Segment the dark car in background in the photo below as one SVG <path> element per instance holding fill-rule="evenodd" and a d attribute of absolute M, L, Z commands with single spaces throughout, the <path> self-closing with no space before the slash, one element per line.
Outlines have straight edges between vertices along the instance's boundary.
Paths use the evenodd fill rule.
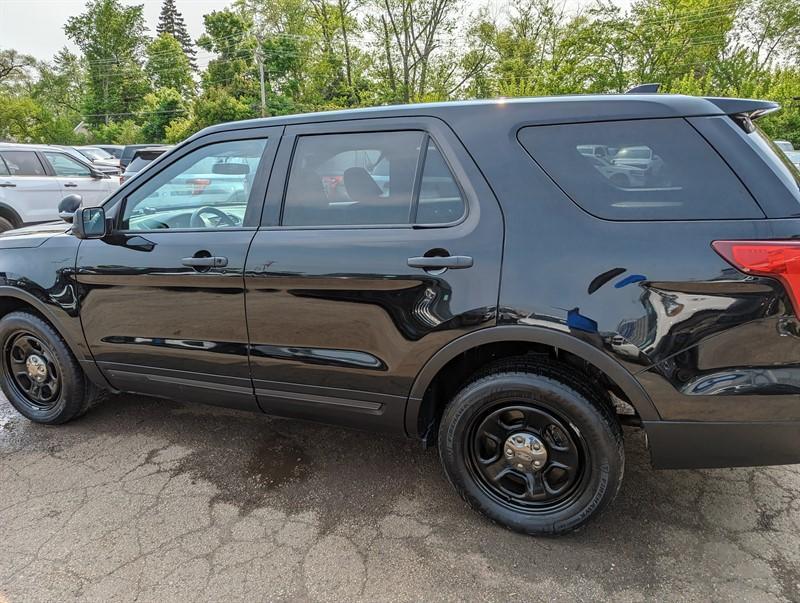
<path fill-rule="evenodd" d="M 140 172 L 153 161 L 171 149 L 173 147 L 166 145 L 159 146 L 146 146 L 135 150 L 130 162 L 125 169 L 120 178 L 120 182 L 122 183 L 130 179 Z"/>
<path fill-rule="evenodd" d="M 446 477 L 468 504 L 502 525 L 527 534 L 559 534 L 578 528 L 614 501 L 626 467 L 622 426 L 643 429 L 656 468 L 695 468 L 797 463 L 800 459 L 800 174 L 753 122 L 778 106 L 759 100 L 635 94 L 412 105 L 279 117 L 213 126 L 188 139 L 120 187 L 101 207 L 80 207 L 74 196 L 61 203 L 73 226 L 0 234 L 0 355 L 2 389 L 14 408 L 33 421 L 56 425 L 81 416 L 105 389 L 187 400 L 374 430 L 437 446 Z"/>
<path fill-rule="evenodd" d="M 93 145 L 105 151 L 117 159 L 121 158 L 124 147 L 123 145 L 97 144 L 99 145 Z"/>
<path fill-rule="evenodd" d="M 140 149 L 149 147 L 154 145 L 150 144 L 133 144 L 124 146 L 121 153 L 119 158 L 120 162 L 120 168 L 124 174 L 124 172 L 132 160 L 136 151 Z"/>

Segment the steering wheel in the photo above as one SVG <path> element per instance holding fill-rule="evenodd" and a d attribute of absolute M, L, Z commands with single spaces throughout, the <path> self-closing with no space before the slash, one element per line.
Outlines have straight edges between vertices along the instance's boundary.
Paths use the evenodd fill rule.
<path fill-rule="evenodd" d="M 236 226 L 232 218 L 227 214 L 218 208 L 210 206 L 206 206 L 195 209 L 190 218 L 190 227 L 197 228 L 208 228 L 209 226 L 203 217 L 203 214 L 212 214 L 218 217 L 218 223 L 215 225 L 219 227 L 230 226 Z"/>

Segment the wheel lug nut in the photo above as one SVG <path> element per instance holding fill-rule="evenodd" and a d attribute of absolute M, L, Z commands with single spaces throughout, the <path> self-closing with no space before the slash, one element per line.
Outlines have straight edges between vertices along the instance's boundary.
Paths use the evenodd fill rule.
<path fill-rule="evenodd" d="M 525 468 L 523 466 L 521 463 L 516 465 L 517 469 L 521 470 Z"/>
<path fill-rule="evenodd" d="M 514 454 L 513 450 L 509 448 L 509 449 L 505 450 L 507 451 L 505 452 L 508 457 L 512 457 Z"/>
<path fill-rule="evenodd" d="M 540 461 L 536 460 L 538 461 L 534 461 L 534 466 L 539 467 L 541 465 Z"/>
<path fill-rule="evenodd" d="M 537 442 L 538 443 L 534 443 L 533 447 L 535 450 L 539 450 L 541 447 L 541 445 Z"/>

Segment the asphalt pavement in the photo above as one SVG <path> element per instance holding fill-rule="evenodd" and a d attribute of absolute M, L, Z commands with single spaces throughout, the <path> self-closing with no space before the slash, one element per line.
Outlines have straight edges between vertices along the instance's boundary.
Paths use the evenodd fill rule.
<path fill-rule="evenodd" d="M 699 471 L 655 471 L 650 468 L 643 438 L 636 430 L 626 430 L 627 469 L 620 496 L 607 512 L 582 530 L 566 537 L 542 539 L 516 535 L 477 516 L 454 494 L 441 473 L 436 450 L 423 450 L 413 442 L 333 427 L 135 396 L 118 396 L 93 409 L 86 417 L 62 427 L 32 425 L 0 398 L 0 602 L 88 600 L 95 601 L 302 601 L 579 600 L 590 601 L 701 600 L 800 601 L 800 466 Z"/>

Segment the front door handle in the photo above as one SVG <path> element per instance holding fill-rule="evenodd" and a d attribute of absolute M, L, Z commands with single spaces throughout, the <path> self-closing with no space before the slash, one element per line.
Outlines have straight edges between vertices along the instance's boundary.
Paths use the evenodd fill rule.
<path fill-rule="evenodd" d="M 427 270 L 456 269 L 465 269 L 473 266 L 473 258 L 469 256 L 454 255 L 454 256 L 413 257 L 408 259 L 408 266 L 414 268 L 421 268 Z"/>
<path fill-rule="evenodd" d="M 198 268 L 227 267 L 228 260 L 226 257 L 214 256 L 208 256 L 206 257 L 188 257 L 182 259 L 182 264 L 189 267 Z"/>
<path fill-rule="evenodd" d="M 69 182 L 64 184 L 65 187 L 74 188 L 78 187 L 79 186 L 75 183 Z"/>
<path fill-rule="evenodd" d="M 1 183 L 0 184 L 0 188 L 15 188 L 16 186 L 16 184 L 8 182 L 3 182 Z"/>

